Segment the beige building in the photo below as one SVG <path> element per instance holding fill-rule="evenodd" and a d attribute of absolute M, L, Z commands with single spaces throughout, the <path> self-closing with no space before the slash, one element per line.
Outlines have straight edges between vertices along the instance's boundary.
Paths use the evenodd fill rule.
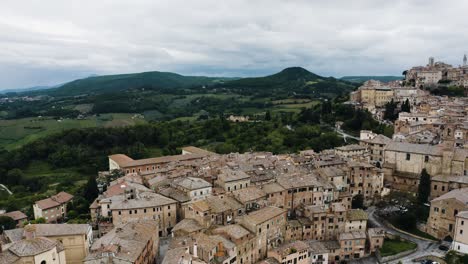
<path fill-rule="evenodd" d="M 45 219 L 47 223 L 56 222 L 62 219 L 66 216 L 67 210 L 67 203 L 73 199 L 73 195 L 69 194 L 65 192 L 61 192 L 49 198 L 38 201 L 37 200 L 33 206 L 34 215 L 35 219 L 41 218 Z"/>
<path fill-rule="evenodd" d="M 173 227 L 175 226 L 177 217 L 177 202 L 174 200 L 152 192 L 143 192 L 139 193 L 137 192 L 134 199 L 124 199 L 120 201 L 113 202 L 110 207 L 112 214 L 112 221 L 114 225 L 124 224 L 132 221 L 145 220 L 158 220 L 159 226 L 159 236 L 166 236 L 170 234 Z"/>
<path fill-rule="evenodd" d="M 430 210 L 429 216 L 426 227 L 426 232 L 437 238 L 442 239 L 449 237 L 454 238 L 454 231 L 455 227 L 456 217 L 460 212 L 468 210 L 468 188 L 464 188 L 462 189 L 457 189 L 449 192 L 439 197 L 432 200 Z"/>
<path fill-rule="evenodd" d="M 0 244 L 0 263 L 11 264 L 9 263 L 20 264 L 45 264 L 49 263 L 56 264 L 66 264 L 67 262 L 63 246 L 59 241 L 53 240 L 45 237 L 37 236 L 35 230 L 37 225 L 27 225 L 22 233 L 22 237 L 14 242 L 4 245 Z"/>
<path fill-rule="evenodd" d="M 372 111 L 378 108 L 382 108 L 387 103 L 391 101 L 394 96 L 393 90 L 387 85 L 379 81 L 369 80 L 364 83 L 359 89 L 351 94 L 351 99 L 354 102 L 359 103 L 366 109 Z"/>
<path fill-rule="evenodd" d="M 227 192 L 229 192 L 244 188 L 247 188 L 250 184 L 250 176 L 245 173 L 245 172 L 238 170 L 233 170 L 228 168 L 224 168 L 218 176 L 216 183 Z"/>
<path fill-rule="evenodd" d="M 276 248 L 268 250 L 268 257 L 276 259 L 278 262 L 283 263 L 307 264 L 311 263 L 309 252 L 309 245 L 302 241 L 296 241 L 294 242 L 286 243 Z"/>
<path fill-rule="evenodd" d="M 382 248 L 386 234 L 385 230 L 381 228 L 369 228 L 367 231 L 367 237 L 369 244 L 369 251 L 373 253 L 377 251 L 378 249 Z"/>
<path fill-rule="evenodd" d="M 243 216 L 240 222 L 244 227 L 257 236 L 258 246 L 258 255 L 260 259 L 266 257 L 269 250 L 273 247 L 280 244 L 284 241 L 285 228 L 287 219 L 286 215 L 287 211 L 283 209 L 275 207 L 266 207 L 256 211 L 255 211 L 247 215 Z"/>
<path fill-rule="evenodd" d="M 194 161 L 200 161 L 215 153 L 202 149 L 190 146 L 182 148 L 182 155 L 166 156 L 154 158 L 135 160 L 123 154 L 116 154 L 109 156 L 109 171 L 118 170 L 122 170 L 125 174 L 136 173 L 142 173 L 155 172 L 162 168 L 166 168 L 171 162 Z"/>
<path fill-rule="evenodd" d="M 464 212 L 459 212 L 456 217 L 455 229 L 454 234 L 453 241 L 451 247 L 451 249 L 463 254 L 468 254 L 468 211 L 462 211 Z"/>
<path fill-rule="evenodd" d="M 365 253 L 366 234 L 365 231 L 351 231 L 353 232 L 348 232 L 340 234 L 338 241 L 339 241 L 341 250 L 340 253 L 340 260 L 345 260 L 356 259 L 364 257 Z"/>
<path fill-rule="evenodd" d="M 126 223 L 127 224 L 118 225 L 108 233 L 96 241 L 91 248 L 90 254 L 84 259 L 83 263 L 88 264 L 115 263 L 150 264 L 156 263 L 159 250 L 158 222 L 149 220 L 150 221 L 138 221 Z"/>
<path fill-rule="evenodd" d="M 0 214 L 0 216 L 6 216 L 11 218 L 16 222 L 16 226 L 18 227 L 22 227 L 24 222 L 27 221 L 27 217 L 23 212 L 19 211 L 11 211 L 13 212 L 9 212 L 2 214 Z"/>
<path fill-rule="evenodd" d="M 352 209 L 347 211 L 347 214 L 345 226 L 345 232 L 358 231 L 365 231 L 367 228 L 367 224 L 368 216 L 367 214 L 364 210 L 360 209 Z"/>
<path fill-rule="evenodd" d="M 21 240 L 24 238 L 28 228 L 33 228 L 35 236 L 40 237 L 44 237 L 59 242 L 64 251 L 65 256 L 67 263 L 74 263 L 76 264 L 81 263 L 88 253 L 93 240 L 92 230 L 91 226 L 87 224 L 36 224 L 34 225 L 28 225 L 24 228 L 20 228 L 11 230 L 6 230 L 4 233 L 4 239 L 9 242 L 16 242 Z"/>

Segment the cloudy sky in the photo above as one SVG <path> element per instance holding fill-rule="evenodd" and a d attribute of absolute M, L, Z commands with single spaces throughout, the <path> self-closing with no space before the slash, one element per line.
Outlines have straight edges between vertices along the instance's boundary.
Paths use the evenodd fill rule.
<path fill-rule="evenodd" d="M 249 76 L 266 75 L 290 66 L 302 66 L 313 72 L 327 76 L 362 75 L 399 75 L 405 68 L 426 63 L 428 55 L 455 65 L 460 64 L 463 53 L 468 52 L 467 15 L 468 1 L 400 0 L 325 1 L 321 0 L 192 0 L 0 0 L 0 89 L 55 84 L 95 74 L 106 74 L 151 71 L 170 71 L 188 75 Z"/>

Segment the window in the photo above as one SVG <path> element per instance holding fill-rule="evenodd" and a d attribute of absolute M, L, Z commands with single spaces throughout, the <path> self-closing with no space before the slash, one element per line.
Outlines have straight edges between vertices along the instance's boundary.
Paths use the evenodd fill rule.
<path fill-rule="evenodd" d="M 434 185 L 434 190 L 437 190 L 437 185 Z"/>
<path fill-rule="evenodd" d="M 429 160 L 429 156 L 426 155 L 424 159 L 425 162 L 427 163 Z"/>
<path fill-rule="evenodd" d="M 408 152 L 406 155 L 406 160 L 408 160 L 409 161 L 411 157 L 411 156 Z"/>

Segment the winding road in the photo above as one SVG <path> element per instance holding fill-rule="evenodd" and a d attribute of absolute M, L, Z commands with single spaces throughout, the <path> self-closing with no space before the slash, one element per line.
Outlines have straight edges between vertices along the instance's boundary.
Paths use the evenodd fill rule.
<path fill-rule="evenodd" d="M 346 140 L 347 138 L 351 138 L 359 141 L 360 139 L 349 134 L 340 129 L 335 128 L 335 132 L 337 132 L 342 138 L 343 136 L 344 141 L 347 142 Z"/>
<path fill-rule="evenodd" d="M 0 184 L 0 189 L 2 189 L 6 191 L 8 194 L 9 192 L 9 196 L 10 195 L 14 194 L 5 186 L 6 185 Z"/>
<path fill-rule="evenodd" d="M 413 242 L 418 245 L 418 250 L 413 253 L 395 261 L 387 262 L 391 264 L 396 264 L 400 261 L 403 263 L 414 263 L 413 260 L 422 257 L 430 255 L 441 257 L 445 255 L 445 252 L 438 249 L 439 243 L 434 241 L 428 241 L 423 239 L 419 239 L 415 237 L 400 232 L 385 225 L 379 218 L 375 216 L 375 212 L 376 208 L 375 207 L 371 207 L 367 209 L 369 218 L 368 220 L 371 225 L 375 227 L 379 227 L 384 229 L 388 233 L 400 236 L 400 237 Z"/>

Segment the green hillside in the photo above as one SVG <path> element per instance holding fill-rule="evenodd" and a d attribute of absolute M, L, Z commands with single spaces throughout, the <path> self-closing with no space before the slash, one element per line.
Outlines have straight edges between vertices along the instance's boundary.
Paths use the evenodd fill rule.
<path fill-rule="evenodd" d="M 336 79 L 332 77 L 323 77 L 310 72 L 303 68 L 299 67 L 291 67 L 285 69 L 278 73 L 264 77 L 246 78 L 227 82 L 222 86 L 244 92 L 260 93 L 274 95 L 305 95 L 309 97 L 334 97 L 351 91 L 355 88 L 354 84 Z"/>
<path fill-rule="evenodd" d="M 132 89 L 137 89 L 142 88 L 156 90 L 183 88 L 188 88 L 212 85 L 221 82 L 229 78 L 220 78 L 196 76 L 185 76 L 169 72 L 149 72 L 126 74 L 99 76 L 76 80 L 63 85 L 63 86 L 45 91 L 45 93 L 55 96 L 72 96 L 84 94 L 96 94 L 109 93 Z"/>
<path fill-rule="evenodd" d="M 341 77 L 340 80 L 356 83 L 362 83 L 369 80 L 376 80 L 384 82 L 388 82 L 392 81 L 401 80 L 403 79 L 403 76 L 343 76 L 345 77 Z"/>

